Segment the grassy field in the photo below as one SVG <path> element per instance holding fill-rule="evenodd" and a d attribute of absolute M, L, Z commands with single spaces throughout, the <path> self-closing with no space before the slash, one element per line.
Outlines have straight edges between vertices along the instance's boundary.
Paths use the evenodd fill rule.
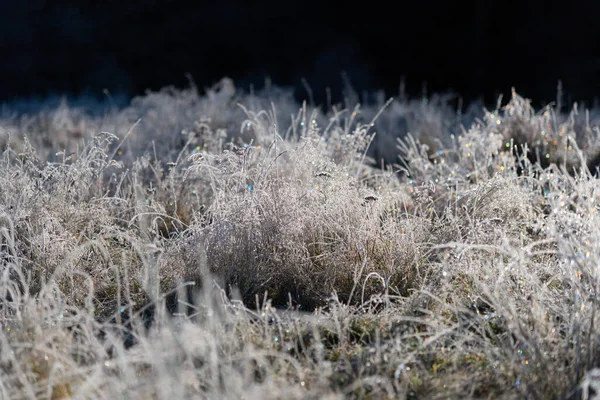
<path fill-rule="evenodd" d="M 600 370 L 600 327 L 597 320 L 600 252 L 600 188 L 596 170 L 600 163 L 600 110 L 553 104 L 538 111 L 515 92 L 491 111 L 477 104 L 458 111 L 451 96 L 387 99 L 379 92 L 363 100 L 349 90 L 344 104 L 318 106 L 296 103 L 290 92 L 274 86 L 257 93 L 244 93 L 226 79 L 201 94 L 195 89 L 165 89 L 133 100 L 126 108 L 93 112 L 63 103 L 24 114 L 5 106 L 0 116 L 0 379 L 0 398 L 253 399 L 423 399 L 450 398 L 539 399 L 592 398 Z"/>

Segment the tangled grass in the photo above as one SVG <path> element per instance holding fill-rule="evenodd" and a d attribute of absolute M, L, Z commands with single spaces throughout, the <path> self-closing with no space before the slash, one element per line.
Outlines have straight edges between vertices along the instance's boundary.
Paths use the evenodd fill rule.
<path fill-rule="evenodd" d="M 31 115 L 2 114 L 0 134 L 4 150 L 0 162 L 0 398 L 170 398 L 248 399 L 309 398 L 508 398 L 579 398 L 594 395 L 600 360 L 600 331 L 597 320 L 600 249 L 598 163 L 600 114 L 595 110 L 563 112 L 550 106 L 536 113 L 527 100 L 514 93 L 508 103 L 492 111 L 474 107 L 464 114 L 450 108 L 448 98 L 378 101 L 358 107 L 355 100 L 326 109 L 295 104 L 290 93 L 275 87 L 256 94 L 240 93 L 227 79 L 201 96 L 196 89 L 168 89 L 133 100 L 129 107 L 93 116 L 66 104 Z"/>

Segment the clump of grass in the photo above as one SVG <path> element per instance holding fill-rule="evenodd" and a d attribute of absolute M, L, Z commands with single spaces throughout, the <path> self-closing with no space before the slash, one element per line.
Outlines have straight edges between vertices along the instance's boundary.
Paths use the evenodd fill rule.
<path fill-rule="evenodd" d="M 394 176 L 374 169 L 360 162 L 370 140 L 369 125 L 358 125 L 351 129 L 335 116 L 324 132 L 312 118 L 294 121 L 305 133 L 294 141 L 284 141 L 273 131 L 275 124 L 272 114 L 256 115 L 250 114 L 244 126 L 253 128 L 256 137 L 252 142 L 226 149 L 223 154 L 192 154 L 193 162 L 187 177 L 209 176 L 213 203 L 206 209 L 213 221 L 206 229 L 207 257 L 213 273 L 224 277 L 225 284 L 239 287 L 247 304 L 253 304 L 255 295 L 267 291 L 280 306 L 284 306 L 290 293 L 294 302 L 306 310 L 321 306 L 334 290 L 344 302 L 360 302 L 374 293 L 382 293 L 391 288 L 405 292 L 417 281 L 414 270 L 423 257 L 422 251 L 411 243 L 425 237 L 425 228 L 407 219 L 389 219 L 382 221 L 379 217 L 402 189 Z M 362 182 L 370 180 L 378 182 L 376 189 Z"/>

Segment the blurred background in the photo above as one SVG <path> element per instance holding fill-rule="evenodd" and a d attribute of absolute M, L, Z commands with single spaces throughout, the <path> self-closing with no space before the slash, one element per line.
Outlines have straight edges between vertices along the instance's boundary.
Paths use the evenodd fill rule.
<path fill-rule="evenodd" d="M 252 1 L 230 0 L 186 2 L 181 1 L 103 0 L 90 1 L 0 0 L 0 102 L 30 101 L 54 95 L 85 96 L 118 102 L 166 86 L 187 87 L 192 79 L 200 89 L 211 86 L 225 76 L 232 78 L 238 87 L 260 89 L 268 77 L 275 84 L 294 88 L 297 99 L 308 98 L 303 77 L 311 88 L 316 103 L 325 103 L 327 86 L 331 89 L 333 101 L 340 101 L 345 78 L 357 92 L 384 89 L 387 96 L 397 96 L 402 78 L 408 95 L 417 97 L 424 93 L 454 91 L 467 102 L 479 99 L 494 105 L 499 94 L 509 95 L 512 85 L 523 96 L 533 99 L 535 104 L 545 104 L 556 99 L 557 80 L 562 80 L 566 100 L 584 101 L 590 106 L 600 91 L 600 33 L 597 22 L 600 11 L 600 1 L 560 2 L 499 0 L 382 2 L 366 2 L 358 9 L 353 2 L 275 1 Z"/>

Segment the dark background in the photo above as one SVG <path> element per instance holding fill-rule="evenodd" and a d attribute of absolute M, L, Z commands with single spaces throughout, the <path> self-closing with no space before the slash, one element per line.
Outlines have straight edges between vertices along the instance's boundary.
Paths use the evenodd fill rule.
<path fill-rule="evenodd" d="M 343 88 L 342 71 L 346 73 L 356 91 L 384 89 L 389 97 L 397 94 L 400 81 L 404 75 L 408 94 L 420 97 L 425 80 L 428 92 L 455 91 L 467 101 L 483 97 L 487 104 L 495 102 L 499 93 L 509 94 L 511 86 L 537 103 L 555 100 L 558 79 L 562 80 L 565 93 L 573 100 L 591 102 L 600 92 L 600 1 L 575 2 L 473 0 L 469 1 L 345 2 L 212 0 L 193 2 L 161 1 L 82 1 L 0 0 L 0 102 L 56 94 L 104 96 L 103 88 L 114 94 L 133 96 L 169 85 L 184 87 L 189 85 L 188 72 L 200 88 L 208 87 L 224 76 L 232 77 L 237 86 L 260 88 L 268 75 L 275 84 L 295 87 L 298 99 L 307 97 L 300 80 L 304 77 L 312 88 L 317 102 L 323 103 L 327 85 L 338 101 Z"/>

